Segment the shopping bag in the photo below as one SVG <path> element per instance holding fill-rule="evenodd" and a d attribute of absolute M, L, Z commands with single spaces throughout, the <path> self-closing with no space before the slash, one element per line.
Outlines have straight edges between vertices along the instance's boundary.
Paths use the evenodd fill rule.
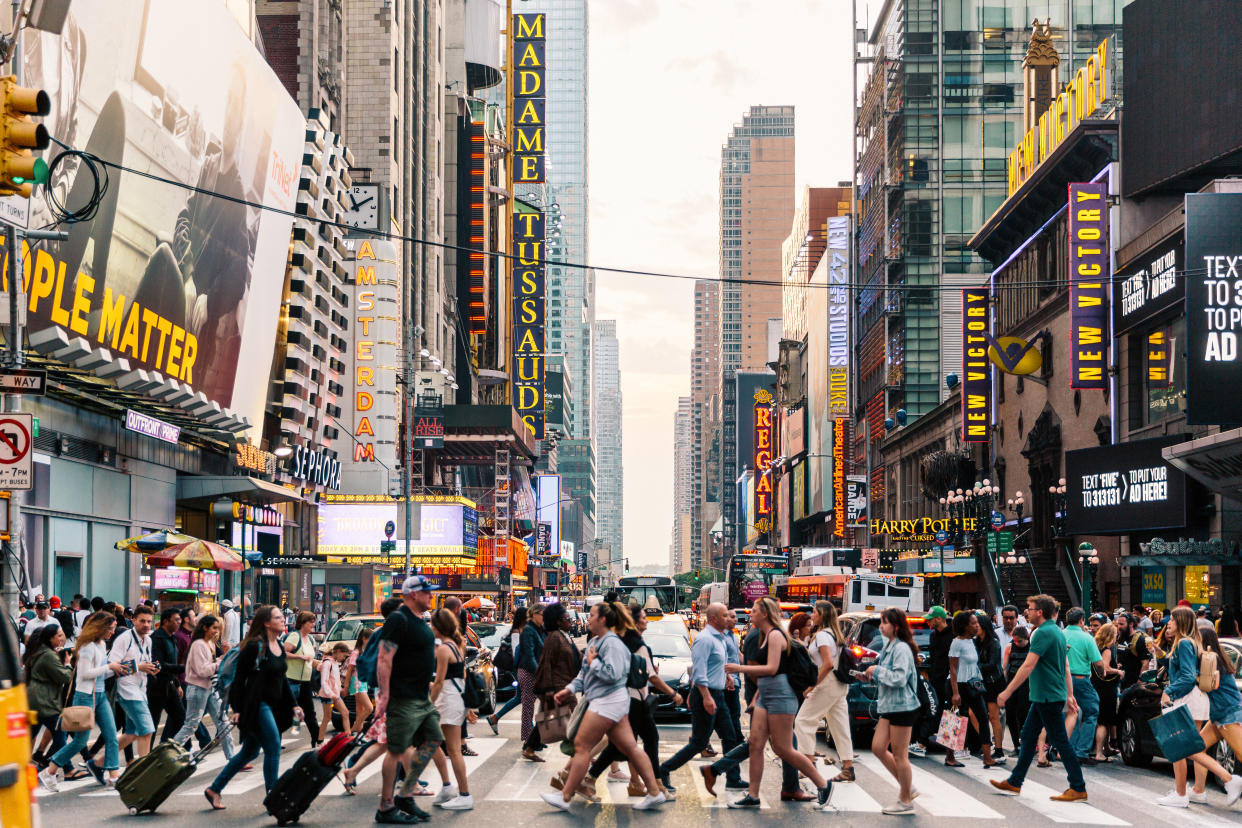
<path fill-rule="evenodd" d="M 575 708 L 570 705 L 560 705 L 541 703 L 541 709 L 535 714 L 534 719 L 541 741 L 545 744 L 552 744 L 564 740 L 568 734 L 569 724 Z"/>
<path fill-rule="evenodd" d="M 1184 704 L 1166 710 L 1162 715 L 1150 720 L 1150 726 L 1165 759 L 1172 761 L 1178 761 L 1205 750 L 1205 744 L 1195 725 L 1188 708 Z"/>
<path fill-rule="evenodd" d="M 574 742 L 582 719 L 588 706 L 584 699 L 580 699 L 569 719 L 567 730 L 565 737 L 561 742 L 560 747 L 562 753 L 571 757 L 574 755 Z"/>
<path fill-rule="evenodd" d="M 943 747 L 958 752 L 964 748 L 968 725 L 968 717 L 959 716 L 952 710 L 947 709 L 943 711 L 936 738 L 936 742 Z"/>

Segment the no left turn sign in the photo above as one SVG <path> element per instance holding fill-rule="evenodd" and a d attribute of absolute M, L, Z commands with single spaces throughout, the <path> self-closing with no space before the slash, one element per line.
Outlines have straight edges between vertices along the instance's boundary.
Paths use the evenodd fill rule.
<path fill-rule="evenodd" d="M 0 414 L 0 489 L 23 490 L 31 489 L 33 485 L 31 441 L 33 418 L 31 414 Z"/>

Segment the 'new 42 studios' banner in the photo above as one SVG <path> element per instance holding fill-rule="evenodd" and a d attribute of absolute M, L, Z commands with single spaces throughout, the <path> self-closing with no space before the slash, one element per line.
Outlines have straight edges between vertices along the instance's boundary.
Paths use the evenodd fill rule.
<path fill-rule="evenodd" d="M 161 0 L 110 0 L 105 3 L 74 3 L 60 35 L 26 29 L 21 55 L 23 85 L 47 90 L 53 105 L 43 122 L 55 140 L 103 159 L 168 179 L 163 182 L 109 168 L 109 183 L 93 219 L 65 225 L 69 240 L 41 243 L 25 257 L 30 334 L 53 329 L 140 368 L 176 381 L 261 424 L 292 225 L 291 217 L 238 202 L 294 210 L 303 148 L 305 117 L 223 2 L 172 3 Z M 62 203 L 75 208 L 88 202 L 95 178 L 77 157 L 60 162 L 49 185 Z M 46 226 L 54 220 L 41 187 L 31 201 L 30 227 Z M 51 164 L 61 150 L 54 147 L 46 156 Z M 238 362 L 241 354 L 266 356 Z"/>

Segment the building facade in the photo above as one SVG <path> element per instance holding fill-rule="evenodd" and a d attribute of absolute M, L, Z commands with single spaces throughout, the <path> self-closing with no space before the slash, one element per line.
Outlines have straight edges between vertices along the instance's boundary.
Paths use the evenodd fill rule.
<path fill-rule="evenodd" d="M 693 452 L 693 408 L 691 397 L 680 397 L 673 421 L 674 483 L 673 487 L 674 497 L 673 523 L 671 536 L 669 562 L 671 574 L 676 575 L 693 569 L 691 555 L 695 493 L 692 462 Z"/>
<path fill-rule="evenodd" d="M 600 320 L 595 323 L 594 342 L 594 364 L 595 378 L 593 389 L 596 405 L 594 418 L 596 425 L 593 441 L 596 447 L 597 462 L 596 511 L 596 536 L 611 543 L 615 555 L 624 556 L 624 496 L 622 395 L 616 320 Z"/>
<path fill-rule="evenodd" d="M 711 563 L 712 533 L 720 516 L 721 487 L 720 464 L 721 449 L 720 440 L 720 283 L 713 280 L 697 280 L 694 286 L 694 341 L 690 362 L 691 390 L 691 467 L 693 498 L 691 525 L 690 564 L 696 567 Z"/>

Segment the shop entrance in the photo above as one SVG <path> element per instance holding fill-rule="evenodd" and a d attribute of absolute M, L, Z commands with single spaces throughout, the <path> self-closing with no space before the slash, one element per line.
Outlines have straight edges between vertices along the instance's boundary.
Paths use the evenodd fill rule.
<path fill-rule="evenodd" d="M 78 557 L 67 557 L 58 555 L 56 559 L 55 586 L 55 594 L 62 596 L 67 600 L 72 596 L 81 593 L 81 567 L 82 559 Z"/>

